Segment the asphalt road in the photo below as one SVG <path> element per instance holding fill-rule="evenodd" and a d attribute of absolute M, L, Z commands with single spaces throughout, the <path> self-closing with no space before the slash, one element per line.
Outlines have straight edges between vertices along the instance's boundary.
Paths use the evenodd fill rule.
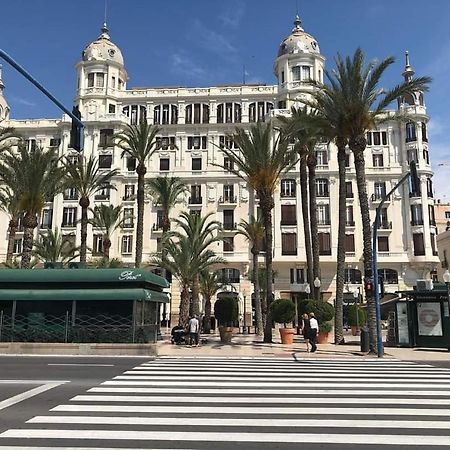
<path fill-rule="evenodd" d="M 0 450 L 134 449 L 265 450 L 273 449 L 294 450 L 305 448 L 309 450 L 399 450 L 448 449 L 450 445 L 450 371 L 441 363 L 428 362 L 424 364 L 404 361 L 350 358 L 316 358 L 312 355 L 303 359 L 279 358 L 165 358 L 153 360 L 140 358 L 28 358 L 0 357 Z M 26 395 L 35 388 L 37 394 L 23 400 L 19 395 Z M 14 398 L 22 401 L 8 405 Z"/>

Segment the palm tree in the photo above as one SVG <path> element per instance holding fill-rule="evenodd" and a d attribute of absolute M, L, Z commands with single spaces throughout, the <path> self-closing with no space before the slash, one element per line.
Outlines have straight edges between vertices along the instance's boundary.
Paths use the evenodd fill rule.
<path fill-rule="evenodd" d="M 255 313 L 257 333 L 259 335 L 263 334 L 264 327 L 262 310 L 267 311 L 267 305 L 265 304 L 263 309 L 261 301 L 259 277 L 259 269 L 258 256 L 261 251 L 265 235 L 265 229 L 262 220 L 258 219 L 251 215 L 248 222 L 242 219 L 239 225 L 239 230 L 237 234 L 243 234 L 251 246 L 250 250 L 252 254 L 252 276 L 254 287 Z M 266 303 L 266 299 L 264 296 L 264 303 Z"/>
<path fill-rule="evenodd" d="M 148 160 L 158 148 L 158 142 L 155 138 L 160 131 L 160 127 L 150 125 L 145 121 L 141 121 L 138 125 L 127 125 L 124 131 L 116 135 L 115 139 L 118 146 L 123 150 L 122 156 L 127 155 L 136 160 L 136 172 L 138 177 L 137 192 L 137 211 L 136 242 L 135 267 L 140 267 L 142 260 L 144 225 L 145 176 Z"/>
<path fill-rule="evenodd" d="M 188 237 L 191 247 L 192 263 L 197 266 L 205 254 L 209 251 L 209 247 L 214 243 L 221 241 L 220 237 L 213 235 L 222 228 L 220 222 L 213 220 L 209 220 L 213 213 L 210 213 L 203 217 L 199 215 L 186 212 L 182 212 L 179 219 L 173 220 L 181 229 L 183 233 L 177 230 L 170 233 L 168 235 L 179 239 L 184 236 Z M 211 258 L 207 265 L 198 270 L 193 273 L 192 284 L 192 299 L 190 313 L 199 315 L 199 279 L 201 270 L 205 270 L 212 265 L 223 261 L 223 258 Z M 215 252 L 211 253 L 215 256 Z"/>
<path fill-rule="evenodd" d="M 4 186 L 0 188 L 0 209 L 9 215 L 8 239 L 8 243 L 6 259 L 6 264 L 11 264 L 13 259 L 15 237 L 19 226 L 19 223 L 22 212 L 20 205 L 20 195 L 18 186 L 12 186 L 10 187 Z"/>
<path fill-rule="evenodd" d="M 41 233 L 40 238 L 34 244 L 33 255 L 42 261 L 47 262 L 61 262 L 64 264 L 70 262 L 78 256 L 77 252 L 79 251 L 80 247 L 76 247 L 63 235 L 59 231 L 56 227 L 55 231 L 49 230 L 45 233 Z"/>
<path fill-rule="evenodd" d="M 96 260 L 92 260 L 92 264 L 97 268 L 121 268 L 126 267 L 124 263 L 120 259 L 116 258 L 111 258 L 111 259 L 104 257 L 103 257 Z"/>
<path fill-rule="evenodd" d="M 412 78 L 387 91 L 379 87 L 382 76 L 388 67 L 394 63 L 395 59 L 391 56 L 379 62 L 373 60 L 366 65 L 364 54 L 361 49 L 357 49 L 352 57 L 342 58 L 339 54 L 336 60 L 336 78 L 340 83 L 343 94 L 344 103 L 342 106 L 344 111 L 349 140 L 348 144 L 354 156 L 355 170 L 363 232 L 363 250 L 364 270 L 365 278 L 379 276 L 372 273 L 372 249 L 370 211 L 367 193 L 364 152 L 367 145 L 366 135 L 367 131 L 375 128 L 380 124 L 393 119 L 386 112 L 386 108 L 394 101 L 418 91 L 427 91 L 431 78 L 427 77 Z M 368 300 L 370 341 L 372 352 L 376 347 L 376 319 L 375 306 L 371 295 Z"/>
<path fill-rule="evenodd" d="M 200 293 L 202 294 L 204 301 L 204 327 L 203 332 L 209 334 L 211 329 L 211 298 L 223 287 L 223 283 L 220 282 L 219 276 L 217 272 L 213 272 L 209 270 L 205 270 L 200 273 Z"/>
<path fill-rule="evenodd" d="M 13 127 L 0 127 L 0 152 L 1 152 L 8 149 L 13 145 L 15 145 L 20 138 L 20 136 Z"/>
<path fill-rule="evenodd" d="M 88 211 L 90 204 L 90 197 L 103 188 L 108 187 L 111 189 L 117 189 L 110 184 L 113 177 L 119 173 L 117 169 L 105 171 L 98 167 L 98 162 L 92 155 L 89 159 L 81 158 L 75 163 L 68 160 L 65 161 L 64 166 L 66 173 L 65 183 L 66 187 L 76 188 L 79 198 L 79 204 L 81 207 L 81 230 L 80 263 L 86 263 L 87 255 L 87 240 L 88 218 Z"/>
<path fill-rule="evenodd" d="M 122 205 L 117 206 L 101 204 L 90 210 L 92 213 L 92 217 L 87 221 L 95 228 L 97 228 L 103 231 L 103 252 L 105 260 L 108 261 L 111 244 L 111 237 L 115 230 L 123 225 L 126 218 L 122 217 Z"/>
<path fill-rule="evenodd" d="M 278 118 L 282 125 L 282 131 L 287 139 L 294 139 L 296 148 L 300 157 L 300 181 L 302 201 L 302 214 L 304 227 L 306 258 L 307 256 L 307 279 L 316 300 L 319 300 L 320 294 L 320 288 L 315 288 L 313 281 L 317 278 L 320 279 L 320 271 L 319 248 L 316 191 L 316 167 L 317 163 L 315 153 L 316 146 L 323 137 L 324 132 L 315 125 L 313 121 L 315 114 L 314 112 L 308 112 L 306 108 L 303 109 L 292 107 L 290 117 L 279 116 Z"/>
<path fill-rule="evenodd" d="M 47 198 L 52 197 L 61 190 L 64 171 L 58 164 L 59 160 L 55 152 L 51 150 L 47 151 L 39 147 L 29 150 L 23 145 L 19 145 L 18 151 L 8 149 L 0 155 L 0 180 L 11 189 L 15 186 L 20 186 L 19 209 L 24 211 L 23 223 L 24 227 L 23 248 L 21 263 L 21 268 L 30 268 L 34 231 L 38 224 L 37 217 L 42 210 Z"/>
<path fill-rule="evenodd" d="M 266 274 L 272 274 L 273 242 L 272 213 L 274 206 L 274 194 L 282 174 L 292 169 L 295 165 L 298 159 L 295 149 L 290 146 L 287 140 L 273 136 L 271 124 L 258 123 L 250 128 L 249 132 L 241 128 L 236 128 L 235 132 L 229 137 L 237 145 L 238 149 L 222 148 L 223 153 L 233 162 L 233 168 L 226 168 L 248 183 L 250 187 L 256 191 L 259 199 L 265 231 L 266 253 L 265 251 Z M 264 336 L 264 342 L 272 342 L 272 322 L 270 318 L 270 305 L 273 298 L 273 282 L 271 276 L 266 276 L 266 290 L 268 294 L 267 303 L 267 313 Z"/>

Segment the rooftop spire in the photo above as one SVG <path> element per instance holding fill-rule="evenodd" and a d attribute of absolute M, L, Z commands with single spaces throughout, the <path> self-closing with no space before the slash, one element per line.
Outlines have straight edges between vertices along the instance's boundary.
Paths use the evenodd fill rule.
<path fill-rule="evenodd" d="M 0 63 L 0 95 L 3 91 L 5 86 L 3 82 L 2 73 L 2 66 Z"/>
<path fill-rule="evenodd" d="M 415 73 L 410 64 L 409 53 L 407 50 L 405 53 L 405 67 L 404 71 L 402 75 L 403 75 L 406 81 L 411 81 L 412 78 Z"/>
<path fill-rule="evenodd" d="M 300 18 L 298 14 L 297 14 L 294 21 L 294 29 L 293 27 L 292 32 L 300 31 L 304 31 L 302 27 L 302 23 Z"/>

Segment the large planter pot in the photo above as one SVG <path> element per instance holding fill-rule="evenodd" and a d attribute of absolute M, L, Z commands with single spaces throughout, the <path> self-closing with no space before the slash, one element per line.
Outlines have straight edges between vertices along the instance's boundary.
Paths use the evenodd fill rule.
<path fill-rule="evenodd" d="M 320 344 L 327 344 L 328 342 L 328 337 L 329 333 L 327 332 L 319 332 L 317 338 L 317 343 Z"/>
<path fill-rule="evenodd" d="M 351 328 L 352 332 L 352 336 L 356 336 L 359 335 L 359 327 L 353 326 Z"/>
<path fill-rule="evenodd" d="M 220 338 L 222 343 L 231 343 L 232 336 L 233 332 L 233 328 L 232 327 L 228 327 L 220 326 L 219 329 Z"/>
<path fill-rule="evenodd" d="M 294 337 L 295 331 L 293 328 L 280 328 L 279 331 L 280 331 L 281 343 L 289 345 L 293 344 Z"/>

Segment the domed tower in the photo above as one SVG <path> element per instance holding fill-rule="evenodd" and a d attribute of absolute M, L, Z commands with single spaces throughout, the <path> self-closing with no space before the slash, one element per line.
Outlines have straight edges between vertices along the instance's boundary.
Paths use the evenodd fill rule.
<path fill-rule="evenodd" d="M 111 41 L 106 23 L 104 23 L 101 29 L 101 33 L 99 37 L 85 48 L 82 53 L 82 60 L 77 65 L 78 82 L 76 100 L 82 115 L 85 120 L 94 120 L 99 117 L 118 112 L 117 102 L 121 91 L 125 91 L 128 75 L 124 66 L 124 60 L 120 49 Z"/>
<path fill-rule="evenodd" d="M 304 90 L 307 86 L 306 82 L 310 80 L 323 81 L 323 73 L 325 58 L 321 55 L 319 46 L 315 38 L 303 30 L 301 20 L 297 14 L 294 23 L 294 27 L 290 35 L 283 39 L 280 45 L 277 57 L 274 64 L 274 73 L 278 81 L 278 108 L 281 109 L 289 108 L 300 101 L 302 94 L 299 94 L 299 90 Z"/>
<path fill-rule="evenodd" d="M 5 97 L 4 96 L 4 85 L 2 75 L 2 67 L 0 64 L 0 122 L 4 120 L 8 120 L 9 119 L 9 115 L 10 109 Z"/>

